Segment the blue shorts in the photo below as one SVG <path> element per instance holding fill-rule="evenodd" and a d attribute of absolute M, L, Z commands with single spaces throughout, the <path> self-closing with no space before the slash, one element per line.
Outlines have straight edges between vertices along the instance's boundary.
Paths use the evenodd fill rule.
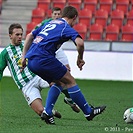
<path fill-rule="evenodd" d="M 53 82 L 55 80 L 59 80 L 66 74 L 67 70 L 67 69 L 59 60 L 54 57 L 49 57 L 51 58 L 45 58 L 35 59 L 37 58 L 31 59 L 32 58 L 28 59 L 28 66 L 31 71 L 42 78 L 43 79 L 47 81 L 49 83 Z"/>

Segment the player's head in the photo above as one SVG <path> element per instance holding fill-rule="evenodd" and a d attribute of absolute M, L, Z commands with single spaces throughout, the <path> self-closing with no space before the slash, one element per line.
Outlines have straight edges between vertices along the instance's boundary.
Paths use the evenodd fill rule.
<path fill-rule="evenodd" d="M 74 26 L 74 25 L 76 22 L 78 16 L 78 12 L 76 8 L 72 6 L 67 6 L 63 9 L 62 14 L 62 18 L 65 18 L 70 25 L 70 26 Z"/>
<path fill-rule="evenodd" d="M 54 7 L 52 10 L 52 14 L 51 15 L 52 19 L 56 19 L 61 18 L 61 8 L 57 7 Z"/>
<path fill-rule="evenodd" d="M 9 30 L 9 35 L 12 45 L 13 45 L 17 46 L 21 44 L 22 40 L 23 33 L 23 29 L 21 25 L 17 23 L 14 23 L 10 25 Z"/>

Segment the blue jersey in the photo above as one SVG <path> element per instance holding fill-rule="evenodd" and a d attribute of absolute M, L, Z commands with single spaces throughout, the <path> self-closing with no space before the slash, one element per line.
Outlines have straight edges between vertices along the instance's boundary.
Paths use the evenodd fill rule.
<path fill-rule="evenodd" d="M 57 20 L 53 20 L 34 30 L 32 33 L 35 39 L 34 39 L 32 44 L 26 55 L 26 58 L 28 58 L 28 66 L 32 72 L 33 72 L 38 75 L 49 83 L 53 82 L 52 81 L 61 79 L 67 71 L 67 69 L 59 60 L 55 58 L 55 53 L 62 44 L 70 39 L 74 42 L 75 42 L 75 39 L 79 36 L 80 38 L 80 35 L 63 19 L 59 19 Z"/>
<path fill-rule="evenodd" d="M 57 20 L 53 20 L 47 23 L 42 26 L 41 26 L 32 32 L 33 35 L 35 39 L 33 41 L 32 45 L 29 50 L 27 54 L 26 53 L 26 58 L 33 58 L 31 57 L 39 58 L 43 56 L 43 57 L 49 55 L 55 56 L 55 53 L 56 51 L 62 44 L 70 39 L 71 40 L 74 42 L 77 36 L 81 37 L 80 36 L 77 31 L 76 31 L 63 19 L 55 19 Z"/>

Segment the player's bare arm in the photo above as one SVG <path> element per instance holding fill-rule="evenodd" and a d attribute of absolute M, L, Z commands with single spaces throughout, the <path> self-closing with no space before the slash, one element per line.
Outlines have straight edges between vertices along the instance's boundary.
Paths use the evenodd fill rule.
<path fill-rule="evenodd" d="M 26 60 L 25 56 L 31 45 L 34 38 L 32 34 L 33 33 L 29 33 L 26 37 L 25 44 L 24 42 L 24 47 L 22 57 L 22 69 L 24 69 L 26 65 Z"/>
<path fill-rule="evenodd" d="M 82 66 L 86 63 L 85 62 L 83 59 L 84 47 L 84 43 L 82 39 L 78 37 L 77 37 L 75 41 L 77 45 L 78 56 L 77 59 L 77 66 L 78 66 L 80 70 L 82 70 Z"/>

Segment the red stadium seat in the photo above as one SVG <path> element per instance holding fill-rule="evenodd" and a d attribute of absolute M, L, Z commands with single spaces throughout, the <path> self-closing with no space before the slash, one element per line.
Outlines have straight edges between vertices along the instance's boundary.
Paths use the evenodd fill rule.
<path fill-rule="evenodd" d="M 88 28 L 91 24 L 92 14 L 92 11 L 85 8 L 85 9 L 80 10 L 79 13 L 79 23 L 82 23 L 85 24 Z"/>
<path fill-rule="evenodd" d="M 37 25 L 39 23 L 31 22 L 27 24 L 26 27 L 26 35 L 32 31 Z"/>
<path fill-rule="evenodd" d="M 112 11 L 113 1 L 114 0 L 101 0 L 99 1 L 100 9 L 102 9 L 108 11 L 109 15 L 111 11 Z"/>
<path fill-rule="evenodd" d="M 129 0 L 131 1 L 131 9 L 133 9 L 133 0 Z"/>
<path fill-rule="evenodd" d="M 38 23 L 40 23 L 45 17 L 45 11 L 44 10 L 40 8 L 35 8 L 37 9 L 32 10 L 32 21 Z"/>
<path fill-rule="evenodd" d="M 96 11 L 95 14 L 95 23 L 97 23 L 103 26 L 104 28 L 107 24 L 108 16 L 108 12 L 106 10 L 100 9 Z"/>
<path fill-rule="evenodd" d="M 81 9 L 82 1 L 83 0 L 66 0 L 68 1 L 68 5 L 74 6 L 77 10 L 80 10 Z"/>
<path fill-rule="evenodd" d="M 51 18 L 52 10 L 50 8 L 48 11 L 47 9 L 46 16 L 47 18 Z"/>
<path fill-rule="evenodd" d="M 89 32 L 89 36 L 88 40 L 102 40 L 103 26 L 98 24 L 94 24 L 92 25 L 91 25 L 89 30 L 90 34 Z"/>
<path fill-rule="evenodd" d="M 2 1 L 4 0 L 0 0 L 0 13 L 1 15 L 2 7 Z"/>
<path fill-rule="evenodd" d="M 127 13 L 127 18 L 126 16 L 127 20 L 127 24 L 133 25 L 133 9 Z"/>
<path fill-rule="evenodd" d="M 97 7 L 98 1 L 99 0 L 84 0 L 84 8 L 87 8 L 92 11 L 93 15 L 95 12 Z"/>
<path fill-rule="evenodd" d="M 3 0 L 0 0 L 0 4 L 2 4 Z"/>
<path fill-rule="evenodd" d="M 112 25 L 108 25 L 106 28 L 106 35 L 105 40 L 110 41 L 118 41 L 119 31 L 119 27 L 117 25 L 111 24 Z"/>
<path fill-rule="evenodd" d="M 116 9 L 122 10 L 125 14 L 128 12 L 129 2 L 129 0 L 116 0 L 115 4 L 116 2 Z"/>
<path fill-rule="evenodd" d="M 53 3 L 53 7 L 60 7 L 61 9 L 65 7 L 66 3 L 66 0 L 53 0 L 52 3 Z"/>
<path fill-rule="evenodd" d="M 121 37 L 122 41 L 132 41 L 133 43 L 133 25 L 128 24 L 122 27 L 122 39 Z"/>
<path fill-rule="evenodd" d="M 46 10 L 50 9 L 51 5 L 51 0 L 38 0 L 37 7 L 39 8 L 43 8 L 41 9 Z"/>
<path fill-rule="evenodd" d="M 114 24 L 119 26 L 119 29 L 123 24 L 124 16 L 124 12 L 120 10 L 116 9 L 118 10 L 113 10 L 111 14 L 111 24 Z"/>
<path fill-rule="evenodd" d="M 73 27 L 81 36 L 85 41 L 86 38 L 87 30 L 87 26 L 85 24 L 79 23 L 73 26 L 75 27 Z"/>

